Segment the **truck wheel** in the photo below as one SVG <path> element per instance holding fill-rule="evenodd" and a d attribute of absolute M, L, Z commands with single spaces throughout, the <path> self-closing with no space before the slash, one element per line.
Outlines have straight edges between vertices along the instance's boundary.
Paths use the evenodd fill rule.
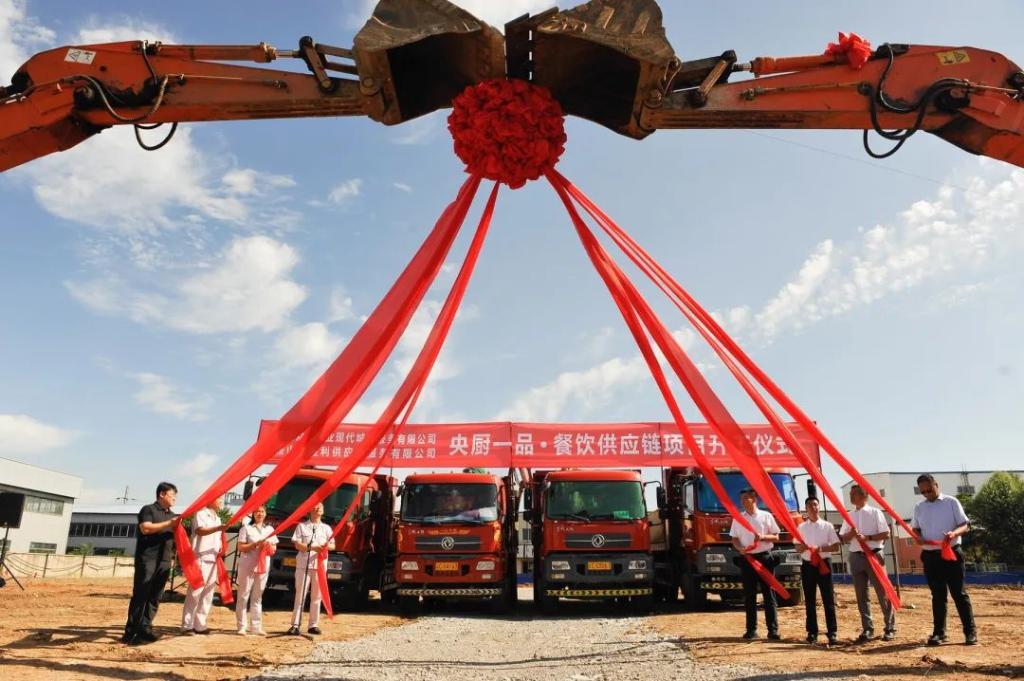
<path fill-rule="evenodd" d="M 399 595 L 397 598 L 399 611 L 403 616 L 412 617 L 416 617 L 419 613 L 419 596 L 409 596 Z"/>
<path fill-rule="evenodd" d="M 788 599 L 779 598 L 778 603 L 779 607 L 791 607 L 799 605 L 803 602 L 803 595 L 801 589 L 787 589 L 789 595 Z"/>
<path fill-rule="evenodd" d="M 686 607 L 692 610 L 702 610 L 706 608 L 707 602 L 707 592 L 700 588 L 698 579 L 684 579 L 683 585 Z"/>

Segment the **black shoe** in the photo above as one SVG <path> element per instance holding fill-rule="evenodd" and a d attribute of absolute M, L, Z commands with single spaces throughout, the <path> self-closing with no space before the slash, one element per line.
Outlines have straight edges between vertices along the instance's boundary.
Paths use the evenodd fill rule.
<path fill-rule="evenodd" d="M 311 627 L 307 630 L 309 634 L 314 635 L 318 635 L 322 634 L 322 632 L 319 627 Z"/>
<path fill-rule="evenodd" d="M 160 636 L 152 631 L 144 630 L 136 633 L 136 641 L 140 643 L 152 643 L 158 641 Z"/>
<path fill-rule="evenodd" d="M 978 644 L 978 638 L 976 632 L 971 632 L 969 633 L 965 633 L 965 645 L 973 646 Z"/>
<path fill-rule="evenodd" d="M 815 634 L 808 633 L 807 637 L 806 638 L 806 642 L 809 644 L 816 644 L 818 636 L 819 635 Z"/>
<path fill-rule="evenodd" d="M 829 647 L 833 647 L 838 644 L 837 635 L 835 634 L 828 634 L 827 639 Z"/>
<path fill-rule="evenodd" d="M 947 636 L 945 634 L 933 633 L 927 641 L 927 646 L 938 646 L 947 640 Z"/>
<path fill-rule="evenodd" d="M 896 635 L 896 631 L 885 631 L 882 638 L 883 641 L 891 641 L 895 639 Z"/>
<path fill-rule="evenodd" d="M 300 631 L 298 627 L 293 625 L 288 629 L 287 634 L 288 635 L 296 635 L 296 636 L 300 635 Z"/>
<path fill-rule="evenodd" d="M 773 641 L 777 641 L 781 640 L 781 635 L 777 632 L 769 632 L 767 636 L 767 639 Z"/>
<path fill-rule="evenodd" d="M 120 641 L 125 644 L 129 645 L 133 645 L 135 643 L 137 636 L 136 632 L 132 631 L 133 632 L 125 632 Z"/>
<path fill-rule="evenodd" d="M 856 638 L 854 643 L 863 644 L 868 642 L 874 638 L 874 633 L 871 631 L 864 631 Z"/>
<path fill-rule="evenodd" d="M 758 638 L 757 632 L 753 630 L 748 630 L 743 634 L 742 638 L 748 640 L 753 640 Z"/>

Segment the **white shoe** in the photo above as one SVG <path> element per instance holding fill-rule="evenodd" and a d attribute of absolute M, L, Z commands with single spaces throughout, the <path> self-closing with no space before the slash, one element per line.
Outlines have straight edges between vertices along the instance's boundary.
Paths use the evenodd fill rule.
<path fill-rule="evenodd" d="M 242 636 L 246 636 L 247 632 L 246 628 L 242 627 L 237 630 L 237 634 Z"/>
<path fill-rule="evenodd" d="M 257 628 L 259 629 L 254 629 L 251 633 L 254 635 L 260 636 L 264 636 L 266 635 L 265 631 L 261 628 Z"/>

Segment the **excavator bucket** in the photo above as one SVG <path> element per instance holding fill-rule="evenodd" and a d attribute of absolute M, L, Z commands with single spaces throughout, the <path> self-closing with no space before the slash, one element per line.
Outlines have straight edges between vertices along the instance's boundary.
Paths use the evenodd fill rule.
<path fill-rule="evenodd" d="M 464 10 L 444 0 L 380 0 L 369 20 L 354 38 L 354 50 L 361 91 L 367 102 L 367 113 L 374 119 L 387 124 L 396 124 L 451 105 L 451 100 L 466 87 L 481 81 L 504 76 L 504 39 L 501 33 Z"/>
<path fill-rule="evenodd" d="M 533 82 L 549 89 L 567 113 L 591 120 L 618 132 L 636 138 L 641 138 L 652 132 L 639 127 L 639 115 L 645 102 L 652 98 L 655 104 L 663 96 L 668 82 L 679 63 L 665 35 L 660 6 L 653 0 L 593 0 L 575 8 L 557 13 L 540 22 L 533 32 Z"/>

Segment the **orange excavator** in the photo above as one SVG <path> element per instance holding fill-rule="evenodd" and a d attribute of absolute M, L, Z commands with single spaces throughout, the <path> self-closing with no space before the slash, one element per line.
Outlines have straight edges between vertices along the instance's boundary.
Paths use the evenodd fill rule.
<path fill-rule="evenodd" d="M 928 131 L 970 152 L 1024 167 L 1024 72 L 1003 55 L 975 48 L 885 44 L 865 54 L 861 64 L 841 50 L 822 55 L 740 61 L 732 50 L 707 59 L 680 61 L 666 38 L 660 9 L 654 0 L 593 0 L 574 9 L 523 16 L 505 25 L 505 35 L 445 0 L 381 0 L 349 49 L 320 44 L 306 36 L 293 51 L 268 46 L 184 45 L 138 42 L 67 46 L 42 52 L 29 59 L 0 90 L 0 171 L 70 147 L 114 125 L 133 125 L 142 148 L 158 149 L 169 141 L 178 122 L 324 116 L 366 116 L 391 126 L 446 107 L 465 87 L 494 77 L 524 78 L 549 89 L 566 113 L 588 119 L 638 140 L 662 128 L 791 128 L 864 130 L 864 146 L 873 157 L 889 157 L 916 131 Z M 301 59 L 310 73 L 243 66 L 236 62 L 268 63 L 280 59 Z M 160 142 L 146 142 L 147 130 L 169 123 L 170 131 Z M 873 133 L 890 146 L 878 152 L 870 144 Z M 745 71 L 756 77 L 729 81 Z"/>

